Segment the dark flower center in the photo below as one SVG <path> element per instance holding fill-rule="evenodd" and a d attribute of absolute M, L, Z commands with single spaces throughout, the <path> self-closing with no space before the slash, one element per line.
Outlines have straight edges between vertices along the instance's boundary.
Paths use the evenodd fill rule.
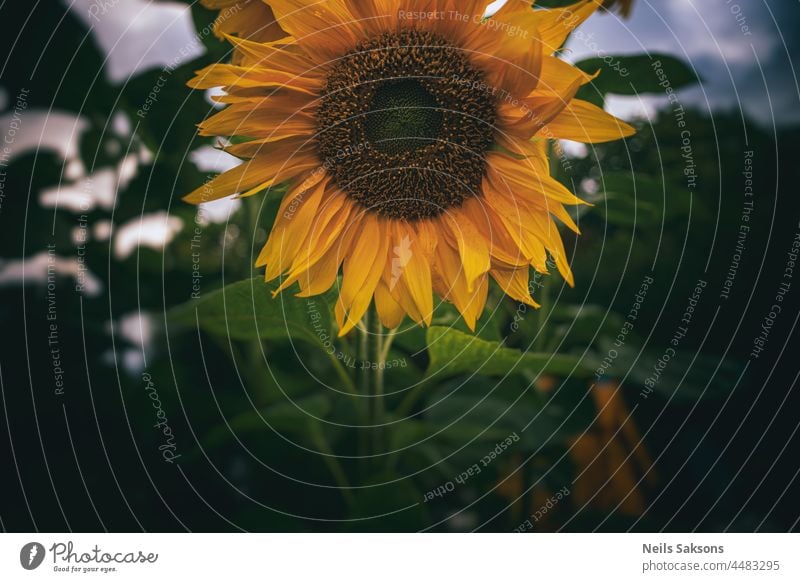
<path fill-rule="evenodd" d="M 482 73 L 471 65 L 464 53 L 439 36 L 428 32 L 408 30 L 378 36 L 363 42 L 337 62 L 330 71 L 317 114 L 318 126 L 317 140 L 321 156 L 340 189 L 366 209 L 391 218 L 414 220 L 433 217 L 462 204 L 466 198 L 479 195 L 485 168 L 485 155 L 492 142 L 496 109 L 494 96 L 488 91 Z"/>
<path fill-rule="evenodd" d="M 375 89 L 370 108 L 364 119 L 366 137 L 375 148 L 384 153 L 397 154 L 413 151 L 439 139 L 441 135 L 443 114 L 436 100 L 420 82 L 414 79 L 384 82 Z"/>

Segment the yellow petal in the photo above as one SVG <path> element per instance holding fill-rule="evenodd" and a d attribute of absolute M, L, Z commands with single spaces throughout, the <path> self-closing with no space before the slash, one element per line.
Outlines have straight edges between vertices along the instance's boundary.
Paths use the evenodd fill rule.
<path fill-rule="evenodd" d="M 184 201 L 195 204 L 213 201 L 240 192 L 252 191 L 254 187 L 260 190 L 292 178 L 318 166 L 316 155 L 310 148 L 299 152 L 286 152 L 283 156 L 275 154 L 258 156 L 250 160 L 244 162 L 240 165 L 217 176 L 185 197 Z"/>
<path fill-rule="evenodd" d="M 547 219 L 553 226 L 549 229 L 550 237 L 550 242 L 548 249 L 556 264 L 558 271 L 570 287 L 574 287 L 575 283 L 573 274 L 570 267 L 568 257 L 564 247 L 563 242 L 556 226 L 551 219 Z"/>
<path fill-rule="evenodd" d="M 380 319 L 383 326 L 389 329 L 394 329 L 400 325 L 405 315 L 405 312 L 400 304 L 394 299 L 385 282 L 381 280 L 376 288 L 375 295 L 375 305 Z"/>
<path fill-rule="evenodd" d="M 202 4 L 208 8 L 221 10 L 212 28 L 216 36 L 222 38 L 229 33 L 237 33 L 241 36 L 257 42 L 265 42 L 277 40 L 286 36 L 286 32 L 279 27 L 269 6 L 263 0 L 201 0 Z M 240 57 L 237 53 L 232 60 L 237 61 Z"/>
<path fill-rule="evenodd" d="M 411 240 L 412 244 L 410 254 L 406 263 L 401 269 L 401 278 L 404 282 L 409 295 L 426 325 L 430 325 L 433 311 L 433 300 L 431 270 L 429 262 L 424 251 L 424 244 L 420 244 L 420 237 L 411 225 L 394 223 L 394 241 L 402 245 L 402 241 Z M 415 242 L 418 248 L 414 248 Z"/>
<path fill-rule="evenodd" d="M 554 203 L 550 209 L 552 214 L 560 220 L 571 230 L 577 234 L 581 234 L 580 229 L 574 221 L 572 217 L 561 204 Z"/>
<path fill-rule="evenodd" d="M 436 268 L 441 274 L 442 288 L 438 290 L 440 296 L 453 304 L 461 314 L 468 327 L 474 331 L 476 322 L 483 311 L 488 293 L 487 276 L 481 275 L 471 291 L 467 287 L 462 264 L 457 250 L 446 243 L 441 243 L 436 250 Z"/>
<path fill-rule="evenodd" d="M 316 54 L 323 63 L 344 54 L 355 46 L 366 34 L 361 24 L 357 21 L 345 0 L 327 0 L 311 3 L 307 0 L 270 0 L 270 4 L 277 18 L 278 24 L 292 36 L 311 54 Z"/>
<path fill-rule="evenodd" d="M 540 228 L 534 213 L 524 212 L 518 203 L 493 187 L 491 183 L 485 178 L 483 188 L 484 195 L 498 218 L 506 228 L 508 234 L 514 241 L 522 254 L 534 268 L 543 273 L 547 273 L 546 258 L 546 247 L 543 241 L 547 239 L 547 233 L 538 232 Z"/>
<path fill-rule="evenodd" d="M 601 2 L 597 0 L 585 0 L 562 8 L 539 10 L 534 10 L 536 24 L 546 50 L 553 52 L 561 47 L 570 33 L 581 24 L 601 6 Z"/>
<path fill-rule="evenodd" d="M 353 203 L 343 194 L 333 189 L 330 195 L 323 200 L 317 217 L 306 240 L 291 267 L 288 277 L 298 277 L 309 269 L 325 256 L 328 251 L 342 235 L 355 227 L 360 218 L 354 211 Z"/>
<path fill-rule="evenodd" d="M 489 247 L 484 237 L 475 225 L 460 208 L 447 213 L 445 221 L 459 250 L 469 293 L 473 291 L 475 281 L 490 269 L 490 258 Z"/>
<path fill-rule="evenodd" d="M 339 336 L 345 335 L 357 324 L 368 308 L 385 265 L 388 243 L 388 239 L 382 231 L 383 220 L 370 213 L 365 215 L 351 251 L 344 261 L 342 285 L 337 305 L 337 322 L 340 328 Z"/>
<path fill-rule="evenodd" d="M 261 98 L 255 103 L 250 102 L 233 104 L 202 122 L 199 127 L 199 135 L 219 135 L 226 136 L 237 135 L 255 138 L 279 135 L 313 135 L 316 130 L 316 122 L 311 113 L 303 110 L 313 98 L 300 93 L 290 93 Z"/>
<path fill-rule="evenodd" d="M 488 205 L 490 209 L 488 213 L 491 231 L 491 239 L 490 252 L 492 256 L 492 263 L 493 267 L 499 267 L 510 269 L 526 266 L 527 267 L 531 261 L 521 250 L 518 243 L 509 233 L 507 223 L 502 220 L 495 209 Z"/>
<path fill-rule="evenodd" d="M 331 288 L 336 281 L 340 267 L 350 251 L 357 229 L 351 227 L 347 221 L 336 243 L 328 247 L 315 262 L 311 263 L 305 270 L 300 269 L 293 271 L 286 277 L 276 293 L 291 286 L 296 282 L 300 284 L 301 291 L 296 296 L 301 297 L 308 297 L 322 293 Z M 349 221 L 350 214 L 346 214 L 342 220 Z"/>
<path fill-rule="evenodd" d="M 553 177 L 531 158 L 523 160 L 514 160 L 500 154 L 493 153 L 488 155 L 487 176 L 489 181 L 498 192 L 510 192 L 514 197 L 516 203 L 524 211 L 528 209 L 528 204 L 534 204 L 539 210 L 552 211 L 553 202 L 575 205 L 585 204 L 582 200 L 577 197 Z"/>
<path fill-rule="evenodd" d="M 569 34 L 573 30 L 588 18 L 602 3 L 598 0 L 585 0 L 562 8 L 548 9 L 533 9 L 532 3 L 525 0 L 509 0 L 501 7 L 493 18 L 502 18 L 521 27 L 530 32 L 536 30 L 546 51 L 552 53 L 561 47 Z"/>
<path fill-rule="evenodd" d="M 269 42 L 256 42 L 231 35 L 225 33 L 224 38 L 229 41 L 242 56 L 242 65 L 260 65 L 269 68 L 291 72 L 299 76 L 324 77 L 323 68 L 318 65 L 314 59 L 310 57 L 295 44 L 293 37 L 286 37 L 277 41 Z"/>
<path fill-rule="evenodd" d="M 270 273 L 281 273 L 285 272 L 298 253 L 316 217 L 328 180 L 327 178 L 318 182 L 311 188 L 307 187 L 305 179 L 288 192 L 284 199 L 269 237 L 256 262 L 256 267 L 267 266 Z"/>
<path fill-rule="evenodd" d="M 338 275 L 339 269 L 348 250 L 349 244 L 349 236 L 348 240 L 344 240 L 342 245 L 337 245 L 328 250 L 327 254 L 301 276 L 296 279 L 300 285 L 301 291 L 296 295 L 299 297 L 309 297 L 323 293 L 330 289 L 335 283 Z"/>
<path fill-rule="evenodd" d="M 488 276 L 484 273 L 475 284 L 465 307 L 461 312 L 465 322 L 471 331 L 475 331 L 477 321 L 483 313 L 488 295 Z"/>
<path fill-rule="evenodd" d="M 248 159 L 261 155 L 271 154 L 273 152 L 284 153 L 292 151 L 297 151 L 303 148 L 308 148 L 311 144 L 311 138 L 307 135 L 303 133 L 299 134 L 294 133 L 286 135 L 279 133 L 277 132 L 269 137 L 250 140 L 245 142 L 225 146 L 220 149 L 236 157 Z"/>
<path fill-rule="evenodd" d="M 529 284 L 529 267 L 511 270 L 494 269 L 490 272 L 492 276 L 504 292 L 510 297 L 515 300 L 533 307 L 538 308 L 539 304 L 531 298 L 531 290 Z"/>
<path fill-rule="evenodd" d="M 630 136 L 635 133 L 635 129 L 631 126 L 606 112 L 602 109 L 588 102 L 580 100 L 572 100 L 567 107 L 547 124 L 542 133 L 550 137 L 588 143 L 598 143 L 615 140 Z"/>
<path fill-rule="evenodd" d="M 518 99 L 523 98 L 531 93 L 538 85 L 541 73 L 543 52 L 543 48 L 537 27 L 526 25 L 525 20 L 527 13 L 534 14 L 529 8 L 527 12 L 509 13 L 501 10 L 478 26 L 483 29 L 466 43 L 471 51 L 470 58 L 485 72 L 490 86 L 504 89 L 503 95 Z M 514 0 L 510 0 L 505 6 L 523 4 Z"/>
<path fill-rule="evenodd" d="M 538 89 L 526 98 L 513 102 L 502 102 L 498 108 L 498 127 L 503 131 L 526 138 L 531 138 L 563 111 L 573 99 L 581 84 L 580 79 L 574 79 L 571 84 L 560 87 L 558 91 Z M 553 137 L 545 132 L 544 136 L 549 138 Z"/>
<path fill-rule="evenodd" d="M 324 85 L 324 81 L 319 78 L 299 75 L 291 71 L 267 68 L 262 66 L 239 66 L 231 64 L 217 63 L 208 66 L 196 72 L 196 76 L 187 83 L 190 88 L 203 89 L 234 86 L 242 88 L 256 88 L 289 89 L 304 92 L 316 98 Z"/>
<path fill-rule="evenodd" d="M 589 74 L 559 58 L 545 54 L 542 61 L 541 78 L 539 89 L 548 90 L 553 92 L 560 93 L 569 87 L 576 81 L 581 85 L 587 84 L 597 77 L 599 71 L 594 74 Z"/>

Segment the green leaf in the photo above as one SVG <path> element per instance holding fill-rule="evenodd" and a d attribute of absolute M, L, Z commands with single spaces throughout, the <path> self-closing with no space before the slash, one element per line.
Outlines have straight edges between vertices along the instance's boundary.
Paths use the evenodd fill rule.
<path fill-rule="evenodd" d="M 600 74 L 589 84 L 583 87 L 577 97 L 597 103 L 608 93 L 623 95 L 636 95 L 642 93 L 664 93 L 667 86 L 676 90 L 698 82 L 699 78 L 690 66 L 681 60 L 672 56 L 659 54 L 649 55 L 608 55 L 588 59 L 578 62 L 575 66 L 591 75 L 600 70 Z"/>
<path fill-rule="evenodd" d="M 500 322 L 503 310 L 485 310 L 476 323 L 474 335 L 471 332 L 456 308 L 453 304 L 442 301 L 435 306 L 432 321 L 433 326 L 453 328 L 489 341 L 501 339 Z M 395 343 L 409 353 L 415 353 L 424 349 L 426 345 L 426 329 L 407 318 L 396 336 Z"/>
<path fill-rule="evenodd" d="M 200 328 L 209 333 L 229 337 L 234 340 L 273 339 L 293 338 L 323 347 L 335 337 L 331 317 L 331 309 L 327 299 L 322 296 L 304 299 L 297 298 L 288 293 L 283 293 L 273 299 L 271 292 L 273 287 L 267 284 L 259 277 L 232 284 L 172 310 L 168 319 L 173 323 L 193 327 L 199 323 Z"/>
<path fill-rule="evenodd" d="M 428 329 L 426 336 L 430 361 L 426 375 L 441 378 L 466 373 L 474 373 L 487 376 L 504 376 L 510 373 L 549 374 L 564 377 L 591 377 L 592 369 L 583 365 L 580 358 L 572 355 L 531 353 L 508 348 L 499 342 L 483 340 L 469 334 L 443 327 L 434 327 Z"/>

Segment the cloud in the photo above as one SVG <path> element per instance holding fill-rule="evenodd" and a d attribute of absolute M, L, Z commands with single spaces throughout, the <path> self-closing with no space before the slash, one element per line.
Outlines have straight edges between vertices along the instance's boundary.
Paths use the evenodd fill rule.
<path fill-rule="evenodd" d="M 187 62 L 203 54 L 205 50 L 196 34 L 189 6 L 180 3 L 156 2 L 149 0 L 72 0 L 70 8 L 91 30 L 108 58 L 106 73 L 111 81 L 118 82 L 149 68 L 171 66 Z"/>

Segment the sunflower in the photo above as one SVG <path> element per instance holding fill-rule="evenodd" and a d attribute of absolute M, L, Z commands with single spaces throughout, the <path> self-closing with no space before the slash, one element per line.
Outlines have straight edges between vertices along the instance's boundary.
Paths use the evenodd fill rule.
<path fill-rule="evenodd" d="M 286 189 L 274 226 L 257 260 L 268 282 L 282 277 L 276 293 L 298 284 L 301 298 L 321 294 L 340 281 L 335 313 L 342 336 L 356 326 L 373 301 L 382 325 L 395 329 L 407 314 L 419 324 L 430 324 L 436 295 L 456 307 L 472 330 L 485 305 L 490 278 L 512 299 L 537 307 L 529 288 L 530 268 L 544 274 L 552 264 L 570 285 L 575 284 L 556 221 L 579 231 L 564 206 L 583 203 L 551 176 L 547 152 L 552 139 L 565 139 L 591 143 L 620 139 L 634 129 L 591 104 L 574 98 L 579 88 L 594 78 L 554 56 L 570 32 L 599 7 L 599 0 L 583 1 L 561 9 L 534 9 L 529 2 L 511 0 L 489 19 L 484 16 L 488 0 L 274 0 L 239 2 L 205 0 L 208 6 L 262 15 L 245 21 L 221 12 L 216 29 L 233 47 L 234 63 L 212 65 L 198 72 L 189 85 L 200 90 L 223 86 L 224 94 L 216 98 L 227 107 L 199 124 L 201 136 L 238 136 L 223 150 L 245 161 L 185 197 L 196 204 L 235 194 L 249 196 L 285 183 Z M 281 37 L 263 41 L 258 34 L 276 34 L 279 25 Z"/>

